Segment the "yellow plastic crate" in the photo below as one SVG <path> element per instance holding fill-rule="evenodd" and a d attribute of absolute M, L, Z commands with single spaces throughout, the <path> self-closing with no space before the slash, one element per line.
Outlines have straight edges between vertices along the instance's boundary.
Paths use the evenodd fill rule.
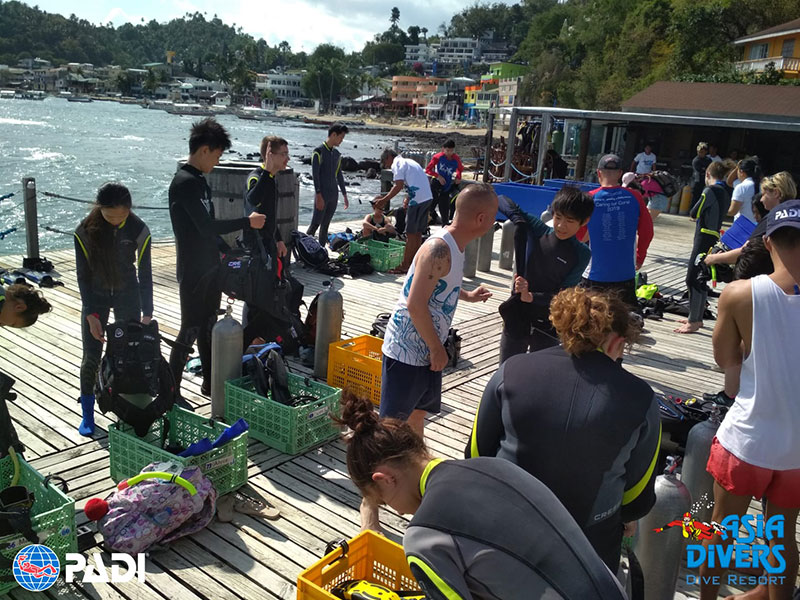
<path fill-rule="evenodd" d="M 380 338 L 368 335 L 364 335 L 350 339 L 331 343 L 329 347 L 327 382 L 329 386 L 343 389 L 347 388 L 357 395 L 369 398 L 375 406 L 380 405 L 381 389 L 382 357 L 381 347 L 384 341 Z"/>
<path fill-rule="evenodd" d="M 297 600 L 337 600 L 330 592 L 333 587 L 347 580 L 363 580 L 382 585 L 393 590 L 416 590 L 420 589 L 408 566 L 402 546 L 371 531 L 365 531 L 347 542 L 346 554 L 343 548 L 338 548 L 298 575 L 297 590 Z"/>

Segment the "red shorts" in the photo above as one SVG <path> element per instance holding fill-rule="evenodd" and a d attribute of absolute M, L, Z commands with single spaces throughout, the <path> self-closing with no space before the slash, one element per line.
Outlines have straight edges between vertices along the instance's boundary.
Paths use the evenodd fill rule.
<path fill-rule="evenodd" d="M 706 469 L 722 487 L 732 494 L 744 496 L 751 496 L 758 499 L 765 498 L 779 507 L 788 509 L 800 508 L 800 469 L 786 470 L 773 470 L 752 465 L 739 459 L 723 447 L 714 436 Z"/>

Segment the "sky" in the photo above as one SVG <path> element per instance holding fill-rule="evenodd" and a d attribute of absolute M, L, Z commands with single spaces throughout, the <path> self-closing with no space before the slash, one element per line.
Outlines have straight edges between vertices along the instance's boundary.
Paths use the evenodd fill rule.
<path fill-rule="evenodd" d="M 441 22 L 449 22 L 451 16 L 469 5 L 463 0 L 260 0 L 226 0 L 222 2 L 207 0 L 101 0 L 93 1 L 35 0 L 25 2 L 49 13 L 72 14 L 97 24 L 112 22 L 116 26 L 127 22 L 140 23 L 142 18 L 162 22 L 190 13 L 202 12 L 209 21 L 215 14 L 226 24 L 235 25 L 255 38 L 263 38 L 273 46 L 284 40 L 288 41 L 295 52 L 303 50 L 310 52 L 320 43 L 333 43 L 349 51 L 360 50 L 365 42 L 389 27 L 389 18 L 393 5 L 400 9 L 400 25 L 404 30 L 413 25 L 429 28 L 429 35 L 436 33 Z M 492 0 L 514 5 L 514 0 Z"/>

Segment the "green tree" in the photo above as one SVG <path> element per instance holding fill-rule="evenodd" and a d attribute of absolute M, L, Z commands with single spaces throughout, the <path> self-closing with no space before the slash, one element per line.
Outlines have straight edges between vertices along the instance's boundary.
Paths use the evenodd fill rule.
<path fill-rule="evenodd" d="M 424 41 L 427 42 L 427 38 L 428 28 L 424 27 L 423 26 L 420 30 L 423 36 Z"/>
<path fill-rule="evenodd" d="M 148 92 L 152 96 L 158 86 L 158 81 L 153 69 L 148 69 L 143 85 L 144 90 Z"/>
<path fill-rule="evenodd" d="M 407 30 L 409 38 L 409 43 L 413 45 L 419 44 L 419 35 L 422 29 L 418 26 L 410 26 Z"/>
<path fill-rule="evenodd" d="M 400 19 L 400 12 L 398 7 L 393 7 L 391 10 L 391 15 L 389 20 L 392 28 L 398 28 L 398 23 Z"/>

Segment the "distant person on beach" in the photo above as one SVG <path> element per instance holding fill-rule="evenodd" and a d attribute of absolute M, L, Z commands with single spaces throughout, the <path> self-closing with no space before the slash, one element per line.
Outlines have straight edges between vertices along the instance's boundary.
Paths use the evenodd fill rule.
<path fill-rule="evenodd" d="M 740 388 L 735 401 L 727 413 L 712 443 L 707 469 L 715 481 L 712 519 L 718 522 L 731 515 L 741 516 L 747 513 L 752 499 L 764 499 L 765 518 L 783 517 L 783 525 L 768 543 L 771 549 L 782 548 L 780 555 L 785 566 L 777 577 L 769 577 L 768 596 L 773 599 L 791 599 L 798 572 L 798 554 L 796 530 L 800 501 L 800 414 L 797 408 L 797 391 L 800 387 L 800 373 L 795 364 L 800 351 L 800 246 L 800 200 L 789 200 L 772 209 L 768 215 L 764 242 L 774 264 L 774 273 L 749 279 L 733 281 L 725 287 L 719 299 L 718 316 L 713 335 L 714 358 L 724 371 L 741 368 Z M 716 598 L 724 568 L 711 568 L 705 560 L 700 567 L 702 599 Z M 732 538 L 705 540 L 704 545 L 716 544 L 719 552 L 729 551 Z"/>
<path fill-rule="evenodd" d="M 311 236 L 315 235 L 319 227 L 319 242 L 324 247 L 328 242 L 328 228 L 338 205 L 339 190 L 341 190 L 345 210 L 349 209 L 349 203 L 343 173 L 341 169 L 342 158 L 338 148 L 348 132 L 347 125 L 335 124 L 328 129 L 328 136 L 326 141 L 312 152 L 312 175 L 315 192 L 315 204 L 311 222 L 306 233 Z"/>
<path fill-rule="evenodd" d="M 588 194 L 575 187 L 565 186 L 556 193 L 551 206 L 553 226 L 549 227 L 536 217 L 525 213 L 504 195 L 499 198 L 499 211 L 515 224 L 515 257 L 517 272 L 512 296 L 499 307 L 504 326 L 500 344 L 500 364 L 515 354 L 532 352 L 560 344 L 550 320 L 550 305 L 554 296 L 563 289 L 577 285 L 581 282 L 581 276 L 591 257 L 590 248 L 576 239 L 577 232 L 588 223 L 594 209 L 594 201 Z"/>
<path fill-rule="evenodd" d="M 132 199 L 129 189 L 120 183 L 110 182 L 100 186 L 92 210 L 74 232 L 77 279 L 81 296 L 82 310 L 81 327 L 83 352 L 80 371 L 80 400 L 83 418 L 78 431 L 83 436 L 91 436 L 94 431 L 95 386 L 110 312 L 113 308 L 115 321 L 141 320 L 145 325 L 151 321 L 153 313 L 153 284 L 151 258 L 151 236 L 147 225 L 131 211 Z"/>
<path fill-rule="evenodd" d="M 642 151 L 634 157 L 630 170 L 638 175 L 648 174 L 653 171 L 658 158 L 652 151 L 652 146 L 649 144 L 645 144 L 643 153 Z"/>
<path fill-rule="evenodd" d="M 405 212 L 405 224 L 406 244 L 402 263 L 398 268 L 388 271 L 393 274 L 406 274 L 422 242 L 422 235 L 427 230 L 430 206 L 433 198 L 429 182 L 424 170 L 416 161 L 403 157 L 391 149 L 385 149 L 381 156 L 381 167 L 392 171 L 394 184 L 392 188 L 382 199 L 388 209 L 390 200 L 396 196 L 405 189 L 406 196 L 403 202 L 403 208 Z"/>
<path fill-rule="evenodd" d="M 441 402 L 442 372 L 449 360 L 445 344 L 458 302 L 484 302 L 492 296 L 491 292 L 482 285 L 468 293 L 462 288 L 464 249 L 469 242 L 482 236 L 493 227 L 499 201 L 492 185 L 476 182 L 458 195 L 453 223 L 439 230 L 428 239 L 414 258 L 387 327 L 382 348 L 383 352 L 380 415 L 407 421 L 413 430 L 422 438 L 426 413 L 440 413 Z M 362 527 L 379 530 L 378 507 L 366 499 L 362 505 Z"/>
<path fill-rule="evenodd" d="M 438 207 L 440 221 L 443 226 L 449 224 L 452 216 L 453 198 L 457 192 L 463 170 L 463 165 L 459 156 L 455 152 L 455 142 L 451 138 L 443 143 L 441 152 L 434 155 L 424 171 L 431 179 L 431 189 L 434 201 L 431 212 L 433 214 Z"/>
<path fill-rule="evenodd" d="M 705 186 L 705 172 L 708 166 L 712 163 L 712 159 L 708 155 L 708 144 L 705 142 L 700 142 L 697 146 L 697 154 L 692 161 L 692 169 L 693 177 L 692 202 L 693 206 L 699 199 Z"/>
<path fill-rule="evenodd" d="M 227 245 L 219 236 L 242 229 L 246 233 L 251 229 L 262 229 L 266 220 L 265 215 L 254 211 L 249 216 L 227 220 L 216 220 L 211 189 L 205 177 L 219 162 L 222 153 L 231 147 L 229 133 L 214 118 L 207 118 L 193 124 L 189 140 L 189 158 L 174 176 L 169 189 L 169 211 L 176 244 L 176 270 L 179 287 L 181 322 L 177 342 L 190 347 L 196 342 L 201 363 L 203 381 L 201 387 L 201 394 L 209 395 L 211 383 L 211 329 L 216 321 L 221 299 L 221 293 L 217 281 L 220 253 Z M 177 346 L 171 350 L 169 362 L 179 391 L 188 351 Z M 182 399 L 178 403 L 184 406 L 192 407 Z"/>
<path fill-rule="evenodd" d="M 632 309 L 638 308 L 635 286 L 635 274 L 642 266 L 653 237 L 653 223 L 642 196 L 635 190 L 621 187 L 622 166 L 620 158 L 612 153 L 602 157 L 598 164 L 597 176 L 601 186 L 588 194 L 594 198 L 594 211 L 588 225 L 591 254 L 591 261 L 584 274 L 583 285 L 593 288 L 617 290 Z"/>
<path fill-rule="evenodd" d="M 391 217 L 386 216 L 384 208 L 385 203 L 379 196 L 369 202 L 373 209 L 372 213 L 365 216 L 362 226 L 361 239 L 371 239 L 377 241 L 386 242 L 391 238 L 396 237 L 396 231 L 391 221 Z"/>
<path fill-rule="evenodd" d="M 684 334 L 698 332 L 702 327 L 708 292 L 707 283 L 698 279 L 700 268 L 701 255 L 707 255 L 713 246 L 719 242 L 723 219 L 727 213 L 730 202 L 730 196 L 724 184 L 726 169 L 722 161 L 712 162 L 706 170 L 705 177 L 706 185 L 698 201 L 690 210 L 690 217 L 696 221 L 696 229 L 687 271 L 686 280 L 689 296 L 689 315 L 674 332 Z"/>

